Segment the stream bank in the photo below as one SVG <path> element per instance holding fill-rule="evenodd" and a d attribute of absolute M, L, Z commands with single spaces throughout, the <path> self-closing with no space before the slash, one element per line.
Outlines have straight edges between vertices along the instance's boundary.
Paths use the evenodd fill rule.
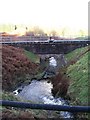
<path fill-rule="evenodd" d="M 71 105 L 81 105 L 81 102 L 78 103 L 78 104 L 76 100 L 80 101 L 79 100 L 81 101 L 84 100 L 89 97 L 85 97 L 85 95 L 89 95 L 87 94 L 88 92 L 85 90 L 87 87 L 86 86 L 85 83 L 88 83 L 88 81 L 87 78 L 89 78 L 87 77 L 87 74 L 88 74 L 88 67 L 87 67 L 88 65 L 87 65 L 87 59 L 88 57 L 85 57 L 84 54 L 82 55 L 82 53 L 84 53 L 85 51 L 87 51 L 88 48 L 88 46 L 87 49 L 86 48 L 81 48 L 79 50 L 78 49 L 74 51 L 72 53 L 68 54 L 69 56 L 67 57 L 70 62 L 71 60 L 75 62 L 72 62 L 73 64 L 69 66 L 68 70 L 67 70 L 67 73 L 65 68 L 65 76 L 67 74 L 68 76 L 70 76 L 71 80 L 72 83 L 74 83 L 75 80 L 75 84 L 70 84 L 71 85 L 69 91 L 70 96 L 72 95 L 72 97 L 75 97 L 72 99 L 72 102 Z M 11 51 L 8 52 L 7 56 L 5 56 L 6 58 L 4 59 L 6 61 L 5 64 L 10 66 L 12 66 L 13 58 L 11 62 L 10 60 L 7 60 L 7 58 L 9 58 L 10 57 L 11 58 L 12 54 L 11 54 Z M 14 82 L 14 79 L 12 79 L 13 81 L 11 81 L 12 84 L 7 84 L 9 88 L 12 89 L 10 88 L 10 85 L 13 85 Z M 11 73 L 9 71 L 6 72 L 10 78 L 11 75 L 10 75 Z M 79 62 L 75 61 L 77 57 L 79 57 L 80 60 Z M 78 79 L 80 79 L 82 81 L 83 80 L 83 82 L 79 82 L 80 84 L 78 84 Z M 10 98 L 8 97 L 8 93 L 6 99 L 8 98 L 10 100 L 12 98 L 12 96 Z M 5 80 L 3 85 L 5 85 L 6 84 L 6 81 Z M 80 89 L 79 88 L 83 88 L 83 91 L 82 90 L 80 91 Z M 70 91 L 74 93 L 70 94 Z M 82 94 L 82 92 L 85 93 L 85 95 Z M 85 103 L 85 101 L 82 102 L 82 104 Z M 29 82 L 31 81 L 28 78 Z M 11 68 L 7 66 L 7 68 Z M 73 91 L 71 90 L 72 87 Z M 82 96 L 79 95 L 80 93 Z M 87 56 L 88 56 L 88 53 L 87 53 Z M 11 64 L 8 64 L 8 62 Z M 79 70 L 79 72 L 76 71 Z M 82 83 L 83 83 L 83 86 L 82 86 Z M 75 85 L 75 87 L 72 86 Z M 77 91 L 80 91 L 80 92 L 77 92 Z M 81 97 L 84 97 L 81 99 Z M 80 98 L 80 99 L 77 99 L 77 98 Z M 73 96 L 75 95 L 76 97 Z M 21 60 L 23 60 L 22 58 Z M 15 63 L 17 65 L 17 63 Z M 15 67 L 15 69 L 17 68 Z M 20 68 L 18 67 L 18 69 Z M 85 92 L 83 92 L 84 90 Z M 14 50 L 14 49 L 11 49 Z M 9 80 L 9 79 L 6 79 Z M 22 82 L 22 79 L 21 79 Z M 3 86 L 6 87 L 6 86 Z M 74 90 L 77 90 L 77 91 Z M 78 94 L 78 97 L 77 94 Z M 81 118 L 81 115 L 80 115 Z M 10 54 L 8 55 L 8 54 Z M 76 56 L 78 56 L 76 57 Z M 74 65 L 74 64 L 76 64 Z M 6 70 L 8 70 L 6 69 Z M 80 74 L 78 75 L 78 74 Z M 53 80 L 53 81 L 55 81 Z M 24 85 L 24 86 L 26 86 Z M 80 85 L 78 86 L 78 85 Z M 79 87 L 79 86 L 81 86 Z M 77 93 L 75 94 L 75 93 Z M 19 52 L 19 51 L 18 51 Z M 15 52 L 14 52 L 15 53 Z M 17 52 L 16 52 L 17 53 Z M 3 53 L 4 54 L 4 53 Z M 21 54 L 20 54 L 21 55 Z M 10 55 L 11 55 L 11 56 Z M 8 56 L 8 57 L 7 57 Z M 18 56 L 19 57 L 19 56 Z M 80 56 L 80 57 L 79 56 Z M 77 63 L 76 62 L 77 62 Z M 7 64 L 6 63 L 7 63 Z M 24 67 L 24 66 L 23 66 Z M 87 73 L 87 74 L 86 73 Z M 80 76 L 79 75 L 80 75 Z M 55 77 L 55 76 L 54 76 Z M 26 79 L 25 79 L 26 80 Z M 88 85 L 87 85 L 88 86 Z M 84 98 L 84 99 L 83 99 Z M 87 101 L 87 100 L 86 100 Z"/>
<path fill-rule="evenodd" d="M 57 73 L 58 69 L 57 71 L 58 66 L 57 61 L 54 57 L 50 57 L 49 60 L 49 65 L 46 70 L 42 78 L 43 79 L 38 81 L 38 79 L 36 80 L 33 79 L 31 83 L 32 84 L 27 85 L 22 88 L 22 86 L 16 90 L 12 92 L 17 95 L 20 99 L 29 100 L 36 103 L 48 104 L 65 105 L 69 105 L 67 101 L 63 99 L 64 97 L 65 95 L 66 97 L 68 86 L 69 86 L 68 79 L 67 79 L 60 74 L 61 73 L 57 74 L 58 72 Z M 62 112 L 62 111 L 58 114 L 60 114 L 60 117 L 65 118 L 73 118 L 73 117 L 72 113 L 66 112 Z M 45 79 L 46 77 L 46 81 Z"/>
<path fill-rule="evenodd" d="M 61 97 L 57 97 L 57 98 L 53 96 L 51 90 L 53 86 L 52 85 L 50 81 L 49 84 L 47 80 L 44 80 L 40 81 L 34 80 L 31 82 L 32 83 L 26 86 L 20 91 L 19 92 L 17 95 L 18 98 L 22 100 L 22 99 L 24 100 L 28 100 L 29 102 L 29 100 L 35 103 L 43 104 L 47 104 L 62 105 L 69 105 L 67 101 L 66 101 L 62 98 Z M 62 118 L 60 117 L 65 118 L 73 118 L 73 117 L 72 113 L 68 112 L 64 112 L 62 111 L 60 112 L 59 113 L 59 117 Z M 14 92 L 14 93 L 18 91 L 17 90 L 15 91 Z M 18 90 L 20 89 L 19 87 Z"/>

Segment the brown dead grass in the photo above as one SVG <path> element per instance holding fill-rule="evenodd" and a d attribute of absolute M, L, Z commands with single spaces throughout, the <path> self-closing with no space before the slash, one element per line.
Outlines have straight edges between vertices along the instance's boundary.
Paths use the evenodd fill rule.
<path fill-rule="evenodd" d="M 5 90 L 11 90 L 15 84 L 16 84 L 23 81 L 23 80 L 25 76 L 25 75 L 29 74 L 30 75 L 34 75 L 36 71 L 37 67 L 37 65 L 31 62 L 30 59 L 27 58 L 24 54 L 23 49 L 17 48 L 11 46 L 5 45 L 3 45 L 2 48 L 2 88 Z M 22 80 L 22 81 L 19 79 L 21 76 Z"/>
<path fill-rule="evenodd" d="M 35 120 L 33 115 L 30 111 L 22 110 L 16 110 L 4 109 L 6 110 L 2 111 L 2 120 Z"/>
<path fill-rule="evenodd" d="M 53 87 L 52 92 L 55 97 L 56 97 L 60 96 L 64 98 L 67 94 L 67 92 L 69 85 L 69 79 L 64 75 L 60 73 L 59 74 L 52 78 L 51 77 L 51 81 L 53 85 Z"/>

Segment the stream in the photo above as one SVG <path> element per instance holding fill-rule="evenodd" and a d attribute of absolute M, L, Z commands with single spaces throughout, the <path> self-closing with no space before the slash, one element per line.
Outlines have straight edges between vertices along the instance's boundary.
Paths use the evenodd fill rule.
<path fill-rule="evenodd" d="M 18 88 L 14 91 L 13 92 L 15 95 L 21 99 L 25 100 L 29 100 L 35 103 L 46 104 L 62 105 L 70 105 L 65 100 L 59 97 L 60 98 L 54 98 L 51 91 L 53 87 L 52 83 L 50 82 L 47 81 L 49 80 L 43 80 L 43 79 L 39 81 L 38 80 L 34 80 L 34 78 L 31 83 L 29 85 L 22 87 L 22 86 Z M 60 117 L 65 118 L 70 118 L 68 119 L 72 118 L 71 119 L 73 118 L 73 114 L 69 112 L 66 112 L 60 111 Z M 51 64 L 54 68 L 57 64 L 56 62 L 53 58 L 53 60 L 51 59 L 50 66 Z"/>
<path fill-rule="evenodd" d="M 14 94 L 21 99 L 25 100 L 29 100 L 36 103 L 48 104 L 59 105 L 68 105 L 67 101 L 66 101 L 63 99 L 59 97 L 60 98 L 54 98 L 51 92 L 52 86 L 52 85 L 50 82 L 49 84 L 47 80 L 36 81 L 38 80 L 34 80 L 31 82 L 32 83 L 28 85 L 23 88 L 21 87 L 20 86 L 17 90 L 13 91 Z M 60 116 L 63 118 L 73 118 L 73 117 L 72 113 L 68 112 L 66 112 L 60 111 Z"/>

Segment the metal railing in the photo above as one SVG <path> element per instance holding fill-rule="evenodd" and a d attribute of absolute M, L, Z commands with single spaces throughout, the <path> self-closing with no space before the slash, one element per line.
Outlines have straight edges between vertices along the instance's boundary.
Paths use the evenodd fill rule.
<path fill-rule="evenodd" d="M 33 39 L 35 40 L 31 39 L 33 40 L 24 40 L 26 39 L 18 40 L 10 40 L 6 39 L 8 40 L 2 40 L 1 39 L 0 44 L 17 44 L 30 43 L 51 43 L 49 42 L 51 41 L 46 39 L 46 40 L 41 39 L 43 40 L 35 39 L 37 40 Z M 77 44 L 75 43 L 80 44 L 90 44 L 90 40 L 52 40 L 51 42 L 54 43 L 70 43 L 68 44 L 72 43 Z"/>
<path fill-rule="evenodd" d="M 61 111 L 76 112 L 85 112 L 90 113 L 90 106 L 67 106 L 69 105 L 65 106 L 59 105 L 43 104 L 34 104 L 23 102 L 14 101 L 4 100 L 0 100 L 0 105 L 3 106 L 15 107 L 19 108 L 23 108 L 27 109 L 25 108 L 30 109 L 39 109 L 43 110 L 41 109 L 46 110 Z"/>

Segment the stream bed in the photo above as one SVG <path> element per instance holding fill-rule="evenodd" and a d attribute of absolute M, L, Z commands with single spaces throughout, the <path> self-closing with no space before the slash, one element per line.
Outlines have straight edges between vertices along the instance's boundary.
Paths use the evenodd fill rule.
<path fill-rule="evenodd" d="M 52 57 L 49 58 L 49 65 L 47 70 L 46 70 L 44 75 L 42 79 L 42 80 L 39 81 L 34 79 L 32 81 L 29 85 L 24 86 L 24 87 L 22 86 L 18 88 L 14 91 L 12 92 L 19 97 L 21 99 L 25 100 L 29 100 L 33 102 L 34 103 L 41 104 L 45 104 L 60 105 L 69 105 L 68 102 L 61 98 L 60 97 L 58 98 L 53 97 L 52 92 L 52 90 L 53 86 L 51 82 L 47 80 L 43 80 L 44 76 L 46 78 L 48 77 L 48 74 L 50 78 L 50 74 L 53 73 L 53 75 L 55 75 L 57 70 L 58 70 L 58 66 L 60 68 L 59 64 L 60 66 L 60 64 L 63 65 L 64 65 L 65 62 L 66 65 L 66 62 L 63 55 L 59 56 L 61 57 L 60 61 L 59 59 L 60 63 L 58 61 L 56 58 Z M 60 111 L 60 119 L 61 117 L 63 118 L 67 118 L 71 119 L 70 118 L 72 119 L 73 117 L 72 113 L 68 112 Z M 63 62 L 64 63 L 61 63 L 61 59 Z"/>
<path fill-rule="evenodd" d="M 51 83 L 46 80 L 36 81 L 38 80 L 34 80 L 31 82 L 32 83 L 24 87 L 20 86 L 22 87 L 16 88 L 18 89 L 12 92 L 18 97 L 24 100 L 29 100 L 36 103 L 48 104 L 59 105 L 68 105 L 68 103 L 64 100 L 61 98 L 54 98 L 52 94 L 51 90 L 53 87 Z M 60 117 L 65 118 L 73 118 L 73 117 L 72 113 L 68 112 L 66 112 L 60 111 Z"/>

